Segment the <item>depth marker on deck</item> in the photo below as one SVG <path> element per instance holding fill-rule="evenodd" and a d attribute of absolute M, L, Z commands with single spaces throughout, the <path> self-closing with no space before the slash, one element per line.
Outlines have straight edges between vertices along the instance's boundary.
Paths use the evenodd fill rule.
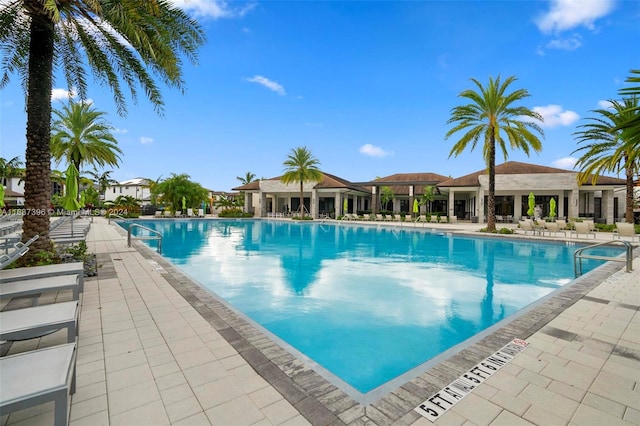
<path fill-rule="evenodd" d="M 432 422 L 434 422 L 453 406 L 501 368 L 509 362 L 525 349 L 529 343 L 520 339 L 514 339 L 492 355 L 486 358 L 457 379 L 433 395 L 417 407 L 414 410 Z"/>

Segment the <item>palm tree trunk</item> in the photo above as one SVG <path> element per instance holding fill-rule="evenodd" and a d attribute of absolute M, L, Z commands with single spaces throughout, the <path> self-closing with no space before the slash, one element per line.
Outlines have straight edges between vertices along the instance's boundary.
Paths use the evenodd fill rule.
<path fill-rule="evenodd" d="M 487 229 L 490 233 L 496 230 L 495 221 L 495 141 L 494 130 L 495 129 L 491 128 L 490 145 L 490 149 L 488 161 L 489 175 L 489 192 L 487 204 L 488 216 Z"/>
<path fill-rule="evenodd" d="M 50 136 L 52 73 L 54 49 L 54 23 L 44 16 L 33 12 L 31 21 L 28 70 L 26 150 L 25 205 L 26 213 L 23 218 L 23 226 L 22 241 L 26 242 L 38 233 L 39 239 L 34 242 L 30 251 L 22 258 L 22 262 L 27 263 L 40 251 L 52 249 L 49 237 L 50 220 L 48 211 L 50 204 L 51 194 L 50 171 Z"/>
<path fill-rule="evenodd" d="M 634 223 L 634 168 L 633 166 L 634 162 L 630 161 L 626 153 L 624 157 L 627 165 L 626 170 L 626 200 L 625 221 L 628 223 Z"/>
<path fill-rule="evenodd" d="M 299 205 L 300 213 L 300 217 L 303 218 L 304 216 L 304 204 L 303 187 L 303 183 L 301 180 L 300 185 L 300 207 Z"/>

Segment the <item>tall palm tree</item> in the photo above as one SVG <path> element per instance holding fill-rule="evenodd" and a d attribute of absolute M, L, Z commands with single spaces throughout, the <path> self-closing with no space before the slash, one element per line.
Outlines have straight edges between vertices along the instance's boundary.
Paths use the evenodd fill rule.
<path fill-rule="evenodd" d="M 487 205 L 488 215 L 487 230 L 491 232 L 495 231 L 495 173 L 496 145 L 500 148 L 506 161 L 508 157 L 507 147 L 520 149 L 528 155 L 531 149 L 537 152 L 541 151 L 543 145 L 534 132 L 543 136 L 543 130 L 534 120 L 543 121 L 542 116 L 526 107 L 513 104 L 530 96 L 526 89 L 519 89 L 512 92 L 506 92 L 516 79 L 513 75 L 502 82 L 499 76 L 494 80 L 491 76 L 488 83 L 485 87 L 477 79 L 470 79 L 476 86 L 478 90 L 466 90 L 460 93 L 459 97 L 468 99 L 471 103 L 453 108 L 448 123 L 456 125 L 448 131 L 445 137 L 447 139 L 456 133 L 463 130 L 467 131 L 454 145 L 450 152 L 449 157 L 458 155 L 465 151 L 470 143 L 472 152 L 481 138 L 483 139 L 483 157 L 486 163 L 489 176 L 489 191 Z"/>
<path fill-rule="evenodd" d="M 106 165 L 117 166 L 122 152 L 117 145 L 117 139 L 112 135 L 113 127 L 104 120 L 105 113 L 92 108 L 90 104 L 71 102 L 67 105 L 63 105 L 62 110 L 52 110 L 56 118 L 52 125 L 52 134 L 50 143 L 52 156 L 58 164 L 64 159 L 68 163 L 74 164 L 79 173 L 85 164 L 102 167 Z"/>
<path fill-rule="evenodd" d="M 98 80 L 111 88 L 118 111 L 123 116 L 126 112 L 123 82 L 136 102 L 138 90 L 142 90 L 158 112 L 163 112 L 163 101 L 159 88 L 154 80 L 155 75 L 165 84 L 183 90 L 182 69 L 183 57 L 195 62 L 197 50 L 204 40 L 203 32 L 199 25 L 168 0 L 127 0 L 111 1 L 89 0 L 12 0 L 3 2 L 0 11 L 0 49 L 3 54 L 0 88 L 8 84 L 10 74 L 16 73 L 22 79 L 26 94 L 27 130 L 25 197 L 25 211 L 47 211 L 50 199 L 50 138 L 52 77 L 54 70 L 60 70 L 66 79 L 68 88 L 73 88 L 82 100 L 87 98 L 87 67 Z M 36 234 L 41 235 L 24 258 L 26 263 L 40 250 L 51 250 L 48 215 L 24 215 L 22 237 L 25 242 Z"/>
<path fill-rule="evenodd" d="M 236 177 L 237 181 L 238 180 L 244 185 L 248 184 L 255 181 L 256 180 L 256 176 L 255 174 L 250 172 L 246 172 L 245 176 L 241 177 Z"/>
<path fill-rule="evenodd" d="M 611 109 L 600 109 L 593 111 L 599 116 L 590 118 L 590 122 L 579 126 L 580 131 L 574 133 L 579 143 L 585 144 L 572 153 L 583 153 L 575 164 L 580 170 L 578 177 L 579 183 L 583 184 L 591 177 L 592 183 L 596 183 L 598 177 L 605 172 L 619 173 L 623 169 L 626 175 L 626 202 L 625 221 L 633 224 L 634 214 L 633 210 L 634 198 L 634 177 L 638 172 L 640 164 L 639 141 L 640 135 L 633 136 L 633 128 L 620 126 L 640 117 L 639 103 L 638 98 L 634 96 L 619 101 L 611 100 Z"/>
<path fill-rule="evenodd" d="M 300 147 L 292 149 L 283 164 L 285 167 L 285 173 L 280 180 L 286 184 L 299 182 L 300 186 L 300 218 L 304 217 L 304 203 L 303 184 L 306 182 L 320 182 L 323 178 L 323 174 L 318 168 L 320 162 L 315 158 L 310 150 L 305 147 Z"/>
<path fill-rule="evenodd" d="M 619 94 L 623 96 L 635 96 L 640 97 L 640 68 L 635 70 L 630 70 L 631 74 L 636 76 L 631 76 L 626 79 L 626 83 L 638 84 L 637 86 L 627 87 L 620 90 Z M 630 121 L 622 124 L 622 127 L 632 129 L 629 136 L 635 138 L 635 146 L 636 150 L 640 150 L 640 143 L 636 138 L 640 138 L 640 113 L 634 117 L 630 119 Z M 636 106 L 636 109 L 640 108 Z"/>

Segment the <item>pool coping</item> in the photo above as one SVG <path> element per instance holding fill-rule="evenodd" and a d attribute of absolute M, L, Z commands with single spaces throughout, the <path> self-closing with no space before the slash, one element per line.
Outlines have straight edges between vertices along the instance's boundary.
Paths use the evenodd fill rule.
<path fill-rule="evenodd" d="M 274 388 L 312 424 L 332 425 L 365 423 L 371 421 L 377 424 L 411 424 L 422 417 L 413 409 L 430 396 L 515 338 L 526 339 L 541 329 L 563 311 L 575 303 L 612 274 L 622 269 L 620 265 L 610 261 L 524 308 L 517 314 L 491 327 L 486 335 L 480 334 L 468 340 L 473 341 L 419 375 L 381 396 L 370 403 L 360 403 L 290 352 L 210 291 L 206 289 L 152 249 L 137 240 L 131 244 L 145 258 L 162 266 L 158 271 L 176 291 L 182 295 L 243 358 L 262 377 Z M 448 229 L 450 233 L 477 237 L 500 238 L 504 236 L 480 235 L 467 231 L 459 232 Z M 123 228 L 116 226 L 119 232 L 127 234 Z M 640 257 L 640 253 L 636 250 L 633 257 Z"/>

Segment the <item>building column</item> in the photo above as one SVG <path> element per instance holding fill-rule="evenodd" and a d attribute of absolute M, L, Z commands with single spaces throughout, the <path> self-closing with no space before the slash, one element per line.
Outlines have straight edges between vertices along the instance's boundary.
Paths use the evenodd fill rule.
<path fill-rule="evenodd" d="M 311 192 L 310 207 L 310 214 L 312 218 L 317 219 L 318 217 L 318 211 L 319 207 L 318 202 L 318 198 L 317 189 L 313 188 Z"/>
<path fill-rule="evenodd" d="M 448 202 L 448 217 L 451 218 L 455 213 L 454 214 L 455 198 L 455 191 L 452 187 L 449 191 Z"/>
<path fill-rule="evenodd" d="M 334 196 L 334 207 L 335 205 L 334 212 L 335 218 L 336 220 L 339 215 L 340 210 L 341 212 L 341 202 L 342 202 L 341 198 L 341 194 L 340 192 L 336 192 Z"/>
<path fill-rule="evenodd" d="M 372 190 L 372 214 L 376 215 L 378 212 L 378 186 L 373 185 Z"/>
<path fill-rule="evenodd" d="M 611 224 L 615 223 L 614 216 L 614 190 L 602 190 L 602 215 L 606 220 L 606 224 Z"/>
<path fill-rule="evenodd" d="M 266 213 L 267 196 L 266 192 L 260 191 L 259 194 L 259 213 L 260 213 L 259 217 L 266 217 Z"/>
<path fill-rule="evenodd" d="M 477 192 L 476 211 L 476 215 L 478 218 L 478 223 L 484 223 L 485 219 L 484 212 L 484 191 L 481 187 Z"/>
<path fill-rule="evenodd" d="M 252 199 L 253 199 L 252 195 L 254 194 L 246 192 L 244 194 L 244 211 L 247 212 L 252 212 Z"/>
<path fill-rule="evenodd" d="M 569 194 L 568 201 L 569 201 L 567 222 L 572 219 L 578 217 L 579 211 L 579 190 L 571 190 Z"/>

